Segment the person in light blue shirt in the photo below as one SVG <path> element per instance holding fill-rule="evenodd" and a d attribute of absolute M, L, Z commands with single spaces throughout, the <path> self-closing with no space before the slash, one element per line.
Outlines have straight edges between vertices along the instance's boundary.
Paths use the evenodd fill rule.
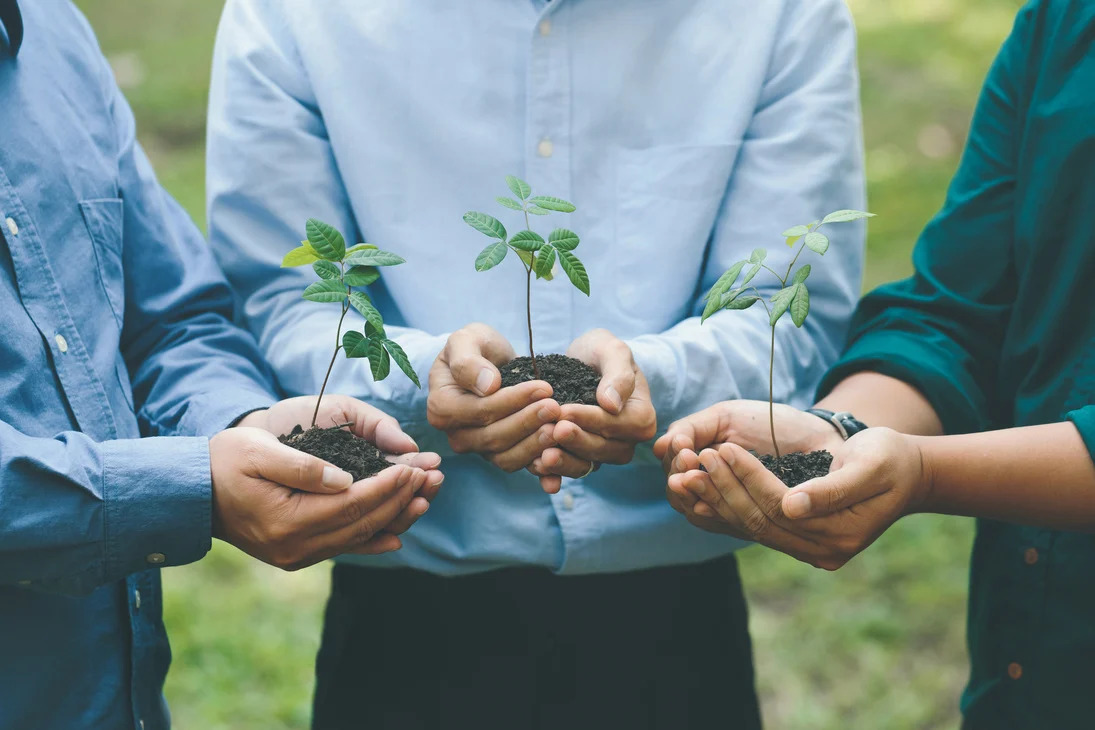
<path fill-rule="evenodd" d="M 439 480 L 436 455 L 410 454 L 376 478 L 352 484 L 349 474 L 279 443 L 274 436 L 311 417 L 314 397 L 280 401 L 251 335 L 232 324 L 232 294 L 196 226 L 158 183 L 136 139 L 133 118 L 83 16 L 66 0 L 0 1 L 0 491 L 0 730 L 165 730 L 170 724 L 161 689 L 171 656 L 163 623 L 159 568 L 199 560 L 216 537 L 279 567 L 297 568 L 342 552 L 396 550 L 400 533 L 422 513 Z M 345 396 L 328 396 L 321 410 L 394 452 L 412 452 L 415 445 L 389 416 Z"/>
<path fill-rule="evenodd" d="M 213 250 L 243 301 L 243 314 L 285 390 L 314 392 L 325 369 L 324 347 L 337 315 L 299 299 L 308 274 L 278 267 L 313 215 L 363 240 L 406 253 L 409 265 L 386 271 L 370 292 L 419 374 L 431 373 L 428 393 L 395 379 L 374 384 L 363 362 L 338 369 L 332 385 L 394 414 L 420 442 L 447 455 L 448 487 L 396 554 L 344 560 L 336 567 L 317 679 L 315 727 L 358 727 L 363 712 L 376 727 L 725 726 L 728 712 L 743 728 L 757 724 L 745 612 L 732 551 L 741 546 L 694 529 L 663 501 L 664 477 L 646 441 L 662 425 L 728 397 L 767 397 L 768 326 L 759 313 L 720 314 L 700 327 L 701 293 L 732 263 L 769 244 L 790 224 L 812 221 L 828 211 L 865 205 L 853 24 L 841 0 L 651 0 L 642 4 L 586 0 L 482 0 L 475 3 L 228 0 L 216 42 L 208 130 L 208 214 Z M 588 299 L 564 281 L 536 282 L 531 297 L 539 351 L 573 353 L 602 366 L 601 414 L 584 419 L 553 401 L 541 382 L 499 390 L 497 365 L 526 346 L 523 276 L 504 265 L 486 274 L 472 268 L 483 241 L 460 217 L 506 193 L 506 173 L 578 205 L 564 225 L 579 232 L 592 291 Z M 825 264 L 812 274 L 812 317 L 802 330 L 778 332 L 776 397 L 802 405 L 838 352 L 860 288 L 864 230 L 856 225 L 835 233 Z M 720 626 L 711 654 L 691 653 L 676 637 L 694 623 Z M 362 635 L 376 622 L 392 629 L 383 640 Z M 428 690 L 413 707 L 404 685 Z"/>

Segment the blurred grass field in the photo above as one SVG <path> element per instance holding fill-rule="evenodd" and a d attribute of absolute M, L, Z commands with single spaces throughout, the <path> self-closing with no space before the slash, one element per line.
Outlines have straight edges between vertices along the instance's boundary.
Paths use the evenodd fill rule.
<path fill-rule="evenodd" d="M 952 728 L 958 725 L 957 699 L 965 679 L 964 615 L 971 522 L 959 519 L 920 516 L 902 521 L 866 553 L 836 574 L 821 572 L 759 547 L 739 554 L 752 613 L 751 625 L 766 723 L 770 729 Z M 917 234 L 938 207 L 958 159 L 980 83 L 1021 2 L 1017 0 L 849 0 L 859 28 L 870 209 L 882 215 L 871 223 L 867 286 L 908 274 L 910 249 Z M 165 572 L 166 618 L 176 656 L 166 689 L 178 729 L 272 730 L 308 727 L 313 663 L 329 580 L 328 565 L 289 575 L 263 566 L 220 544 L 204 561 Z M 91 20 L 137 115 L 140 136 L 167 188 L 203 223 L 203 152 L 205 101 L 214 32 L 221 5 L 217 0 L 77 0 Z"/>

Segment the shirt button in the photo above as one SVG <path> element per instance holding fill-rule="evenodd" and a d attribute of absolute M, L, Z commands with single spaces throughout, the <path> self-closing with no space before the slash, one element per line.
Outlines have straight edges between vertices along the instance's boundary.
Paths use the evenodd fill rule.
<path fill-rule="evenodd" d="M 1038 562 L 1039 558 L 1039 554 L 1036 548 L 1031 547 L 1025 550 L 1024 557 L 1025 563 L 1029 565 L 1033 565 Z"/>
<path fill-rule="evenodd" d="M 1008 675 L 1012 680 L 1017 680 L 1021 678 L 1023 672 L 1022 667 L 1019 663 L 1013 662 L 1008 665 L 1007 669 Z"/>
<path fill-rule="evenodd" d="M 151 564 L 156 565 L 163 564 L 165 561 L 165 555 L 161 553 L 155 552 L 150 554 L 146 557 L 146 561 Z"/>
<path fill-rule="evenodd" d="M 562 499 L 562 505 L 564 509 L 568 510 L 572 510 L 575 503 L 575 499 L 572 493 L 568 491 L 569 492 L 564 493 Z"/>
<path fill-rule="evenodd" d="M 537 147 L 537 151 L 540 156 L 546 158 L 551 157 L 553 153 L 553 144 L 550 140 L 545 138 L 540 141 Z"/>
<path fill-rule="evenodd" d="M 32 583 L 32 581 L 28 579 L 23 579 L 25 580 L 19 580 L 17 584 L 20 586 L 30 586 Z"/>
<path fill-rule="evenodd" d="M 67 340 L 60 334 L 55 335 L 55 341 L 60 352 L 65 354 L 68 350 Z"/>
<path fill-rule="evenodd" d="M 546 36 L 550 35 L 552 26 L 550 19 L 545 18 L 539 22 L 539 32 L 541 36 Z"/>
<path fill-rule="evenodd" d="M 7 217 L 5 222 L 8 229 L 10 233 L 13 237 L 19 235 L 19 229 L 16 223 L 13 218 Z"/>
<path fill-rule="evenodd" d="M 145 723 L 143 719 L 139 719 L 139 726 L 140 730 L 144 730 L 145 726 Z"/>
<path fill-rule="evenodd" d="M 137 590 L 134 591 L 134 603 L 135 609 L 139 611 L 141 607 L 141 594 L 138 588 Z"/>

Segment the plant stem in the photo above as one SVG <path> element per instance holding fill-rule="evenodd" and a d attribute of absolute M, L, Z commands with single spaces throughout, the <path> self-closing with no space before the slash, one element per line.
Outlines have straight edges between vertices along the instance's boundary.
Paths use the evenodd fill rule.
<path fill-rule="evenodd" d="M 527 267 L 526 292 L 526 310 L 530 358 L 534 369 L 534 375 L 537 380 L 541 379 L 534 348 L 531 312 L 531 297 L 532 265 Z M 532 231 L 527 210 L 527 203 L 523 203 L 524 215 L 526 223 L 526 230 Z M 530 252 L 530 256 L 535 262 L 535 253 Z"/>
<path fill-rule="evenodd" d="M 775 455 L 777 460 L 781 458 L 775 431 L 774 420 L 774 363 L 776 332 L 775 325 L 771 325 L 771 332 L 770 364 L 769 371 L 769 405 L 770 429 Z"/>
<path fill-rule="evenodd" d="M 322 399 L 322 398 L 339 351 L 342 347 L 341 342 L 341 328 L 349 307 L 348 297 L 350 292 L 350 287 L 347 287 L 347 300 L 342 303 L 342 310 L 336 331 L 336 346 L 328 367 L 320 390 L 317 399 L 316 404 L 311 423 L 311 427 L 315 428 Z"/>

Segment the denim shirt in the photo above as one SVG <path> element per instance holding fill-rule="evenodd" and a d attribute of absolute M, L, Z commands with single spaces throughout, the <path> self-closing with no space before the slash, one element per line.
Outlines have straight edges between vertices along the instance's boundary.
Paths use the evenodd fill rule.
<path fill-rule="evenodd" d="M 476 320 L 498 328 L 519 353 L 526 347 L 524 278 L 515 257 L 482 274 L 472 264 L 486 240 L 460 220 L 465 210 L 489 210 L 512 232 L 524 227 L 522 215 L 496 205 L 507 173 L 524 177 L 538 194 L 560 196 L 579 206 L 573 215 L 532 219 L 543 233 L 558 225 L 578 232 L 592 288 L 588 299 L 562 277 L 532 284 L 535 341 L 542 352 L 562 352 L 582 332 L 603 326 L 627 341 L 649 383 L 660 426 L 729 397 L 768 398 L 769 327 L 763 309 L 717 314 L 701 326 L 702 294 L 724 270 L 759 246 L 770 249 L 769 265 L 786 269 L 792 254 L 779 234 L 789 225 L 814 221 L 831 210 L 865 205 L 854 29 L 842 0 L 653 0 L 637 3 L 596 0 L 477 0 L 473 2 L 229 0 L 218 32 L 210 100 L 208 190 L 211 246 L 245 302 L 245 314 L 282 386 L 292 393 L 314 392 L 321 383 L 339 313 L 299 297 L 314 272 L 279 268 L 283 254 L 300 239 L 308 216 L 327 220 L 355 238 L 401 253 L 409 264 L 385 270 L 371 293 L 423 380 L 450 332 Z M 745 543 L 695 529 L 667 504 L 665 476 L 645 444 L 628 466 L 607 466 L 547 496 L 528 472 L 505 474 L 476 455 L 456 454 L 426 420 L 426 395 L 399 373 L 374 384 L 364 361 L 338 361 L 329 387 L 364 398 L 398 418 L 423 448 L 443 452 L 448 484 L 394 554 L 340 559 L 454 574 L 511 566 L 541 566 L 563 574 L 609 572 L 696 562 L 727 553 Z M 864 226 L 832 227 L 832 245 L 822 262 L 811 252 L 811 314 L 803 329 L 780 325 L 776 347 L 775 397 L 805 405 L 822 373 L 837 357 L 861 284 Z M 771 294 L 774 280 L 764 272 L 752 282 Z"/>
<path fill-rule="evenodd" d="M 274 397 L 265 368 L 250 337 L 231 324 L 231 295 L 197 228 L 159 185 L 134 136 L 134 121 L 85 20 L 69 3 L 58 0 L 2 1 L 0 45 L 0 385 L 0 728 L 167 728 L 162 686 L 170 656 L 161 616 L 159 568 L 200 559 L 211 543 L 211 495 L 208 437 L 245 412 L 271 403 Z"/>

